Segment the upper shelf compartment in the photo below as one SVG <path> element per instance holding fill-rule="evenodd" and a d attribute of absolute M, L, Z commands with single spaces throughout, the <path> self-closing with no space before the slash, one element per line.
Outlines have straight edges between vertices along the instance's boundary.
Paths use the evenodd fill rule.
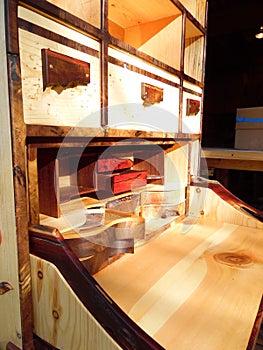
<path fill-rule="evenodd" d="M 124 1 L 120 0 L 109 0 L 109 31 L 111 35 L 145 53 L 155 58 L 176 69 L 180 70 L 180 58 L 181 42 L 182 18 L 182 12 L 169 0 L 160 1 L 158 0 L 143 0 L 139 1 L 129 0 Z"/>
<path fill-rule="evenodd" d="M 184 58 L 184 73 L 198 81 L 202 82 L 203 66 L 204 41 L 204 34 L 188 19 L 186 19 L 185 47 Z"/>
<path fill-rule="evenodd" d="M 58 0 L 46 0 L 49 2 L 59 7 L 68 12 L 85 21 L 98 28 L 100 28 L 100 18 L 101 0 L 83 0 L 79 1 L 65 0 L 64 1 Z"/>

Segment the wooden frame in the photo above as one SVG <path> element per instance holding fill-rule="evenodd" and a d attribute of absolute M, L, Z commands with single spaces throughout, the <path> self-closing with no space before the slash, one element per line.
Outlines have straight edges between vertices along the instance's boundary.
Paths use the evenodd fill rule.
<path fill-rule="evenodd" d="M 173 144 L 175 139 L 189 142 L 199 139 L 200 135 L 182 133 L 182 129 L 179 125 L 178 133 L 143 131 L 145 130 L 129 130 L 123 131 L 107 128 L 108 122 L 107 108 L 108 104 L 108 62 L 113 61 L 117 66 L 125 63 L 115 60 L 109 56 L 108 50 L 109 46 L 113 46 L 137 57 L 179 78 L 180 85 L 130 64 L 127 68 L 134 72 L 138 71 L 147 77 L 165 82 L 180 89 L 180 108 L 179 117 L 181 121 L 182 107 L 183 78 L 203 88 L 203 80 L 199 81 L 185 75 L 183 71 L 184 66 L 183 59 L 180 69 L 175 69 L 152 57 L 111 36 L 108 31 L 108 0 L 101 0 L 101 28 L 97 28 L 86 22 L 44 0 L 26 0 L 21 3 L 17 0 L 4 0 L 6 43 L 6 55 L 8 71 L 8 84 L 10 103 L 10 114 L 12 139 L 11 143 L 15 206 L 14 210 L 15 224 L 14 230 L 17 238 L 16 246 L 9 247 L 11 251 L 16 251 L 17 247 L 19 291 L 21 315 L 21 333 L 22 339 L 16 339 L 18 347 L 22 345 L 23 349 L 28 350 L 34 349 L 33 330 L 32 299 L 28 224 L 38 224 L 39 207 L 47 204 L 38 203 L 39 191 L 39 185 L 38 176 L 41 171 L 37 170 L 38 154 L 37 148 L 49 148 L 60 145 L 70 129 L 68 126 L 38 125 L 25 125 L 22 98 L 22 85 L 20 57 L 18 36 L 18 29 L 41 33 L 53 40 L 86 52 L 100 59 L 101 78 L 100 103 L 102 109 L 101 118 L 101 127 L 97 129 L 85 128 L 76 128 L 70 138 L 76 144 L 84 144 L 87 138 L 97 136 L 95 142 L 109 145 L 126 137 L 131 137 L 134 141 L 140 139 L 145 144 L 145 139 L 152 144 L 161 144 L 164 138 L 167 143 Z M 62 37 L 42 28 L 18 18 L 18 6 L 25 7 L 50 18 L 97 40 L 100 44 L 100 54 L 96 51 Z M 184 23 L 187 18 L 195 23 L 204 36 L 206 35 L 206 28 L 198 22 L 188 10 L 177 0 L 172 1 L 183 13 Z M 161 348 L 148 339 L 146 343 L 156 349 Z M 55 161 L 53 157 L 51 169 L 56 169 Z M 182 43 L 181 54 L 184 58 L 184 47 Z M 58 195 L 53 190 L 53 199 Z M 124 345 L 126 334 L 121 339 Z M 186 35 L 183 29 L 182 38 Z M 14 345 L 9 344 L 10 349 Z"/>

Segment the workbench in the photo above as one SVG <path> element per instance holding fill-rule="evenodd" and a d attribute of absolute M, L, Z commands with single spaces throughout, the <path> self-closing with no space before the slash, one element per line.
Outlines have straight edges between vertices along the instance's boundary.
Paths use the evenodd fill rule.
<path fill-rule="evenodd" d="M 206 164 L 208 168 L 226 169 L 243 170 L 259 171 L 263 171 L 263 151 L 259 151 L 243 150 L 223 148 L 203 148 L 201 153 L 202 161 L 203 168 Z"/>

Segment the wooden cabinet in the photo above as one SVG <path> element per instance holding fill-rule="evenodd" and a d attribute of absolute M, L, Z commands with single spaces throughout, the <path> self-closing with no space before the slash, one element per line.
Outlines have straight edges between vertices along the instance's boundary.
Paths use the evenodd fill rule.
<path fill-rule="evenodd" d="M 0 271 L 1 279 L 12 282 L 14 290 L 5 294 L 6 305 L 2 317 L 8 323 L 0 347 L 4 349 L 9 341 L 26 350 L 34 348 L 33 331 L 56 347 L 62 346 L 59 339 L 52 340 L 44 329 L 38 311 L 32 312 L 32 284 L 34 303 L 38 302 L 35 292 L 44 270 L 45 257 L 36 263 L 29 253 L 36 247 L 28 237 L 40 234 L 44 246 L 47 237 L 58 247 L 60 239 L 72 249 L 70 256 L 77 258 L 77 264 L 86 282 L 91 278 L 86 271 L 93 273 L 126 252 L 132 252 L 135 245 L 152 238 L 154 231 L 159 233 L 174 221 L 181 219 L 189 212 L 190 177 L 198 174 L 202 111 L 206 25 L 206 0 L 154 0 L 128 1 L 114 0 L 68 1 L 0 0 L 0 34 L 5 49 L 0 52 L 3 75 L 0 85 L 5 93 L 1 95 L 1 143 L 10 153 L 0 158 L 10 171 L 0 174 L 2 198 L 13 198 L 14 202 L 2 206 L 3 223 L 0 230 Z M 106 334 L 104 323 L 105 315 L 98 317 L 91 304 L 84 310 L 74 293 L 75 312 L 95 328 L 102 339 L 101 344 L 110 349 L 132 347 L 132 338 L 123 333 L 117 336 Z M 75 230 L 69 230 L 62 214 L 79 211 L 74 205 L 79 201 L 85 205 L 84 234 L 98 238 L 95 242 L 78 241 Z M 141 349 L 161 348 L 156 342 L 139 330 Z M 107 168 L 112 159 L 121 159 L 125 167 L 100 170 L 100 160 Z M 112 249 L 101 247 L 114 234 L 116 246 Z M 105 227 L 90 224 L 95 215 L 104 220 Z M 109 301 L 99 287 L 93 285 L 97 298 Z M 85 348 L 91 348 L 90 339 L 82 339 Z M 138 329 L 124 317 L 128 329 Z M 118 329 L 123 330 L 123 321 L 121 317 Z M 51 318 L 57 317 L 57 310 L 53 310 Z M 14 268 L 5 269 L 6 262 Z M 8 313 L 12 309 L 12 319 Z"/>
<path fill-rule="evenodd" d="M 23 97 L 24 120 L 28 124 L 63 125 L 72 126 L 81 125 L 92 128 L 109 127 L 115 129 L 124 129 L 160 131 L 177 133 L 187 133 L 183 116 L 185 84 L 190 83 L 187 88 L 189 93 L 198 94 L 198 101 L 202 100 L 203 92 L 203 72 L 206 29 L 204 25 L 205 11 L 205 3 L 192 5 L 190 1 L 186 2 L 186 8 L 180 3 L 174 3 L 169 0 L 156 1 L 145 0 L 139 3 L 134 2 L 110 1 L 100 5 L 98 1 L 82 3 L 72 9 L 72 2 L 65 2 L 60 6 L 58 1 L 49 1 L 59 7 L 37 5 L 40 11 L 19 6 L 19 40 Z M 90 64 L 90 82 L 84 86 L 73 87 L 70 81 L 67 87 L 53 88 L 44 85 L 41 52 L 44 48 L 55 52 Z M 155 101 L 150 99 L 142 88 L 143 84 L 150 85 L 152 89 L 162 90 L 162 98 Z M 103 13 L 105 18 L 101 26 L 92 13 Z M 188 130 L 192 134 L 200 134 L 200 127 Z M 194 123 L 200 125 L 200 118 L 196 117 Z M 58 20 L 63 15 L 64 21 Z"/>

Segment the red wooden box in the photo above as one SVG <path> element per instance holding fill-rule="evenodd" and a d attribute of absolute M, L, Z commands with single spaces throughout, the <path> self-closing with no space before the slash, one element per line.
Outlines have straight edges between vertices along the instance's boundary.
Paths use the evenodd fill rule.
<path fill-rule="evenodd" d="M 113 194 L 116 194 L 130 191 L 137 188 L 147 185 L 147 171 L 126 170 L 126 171 L 108 174 L 98 174 L 97 182 L 99 191 L 113 192 Z"/>

